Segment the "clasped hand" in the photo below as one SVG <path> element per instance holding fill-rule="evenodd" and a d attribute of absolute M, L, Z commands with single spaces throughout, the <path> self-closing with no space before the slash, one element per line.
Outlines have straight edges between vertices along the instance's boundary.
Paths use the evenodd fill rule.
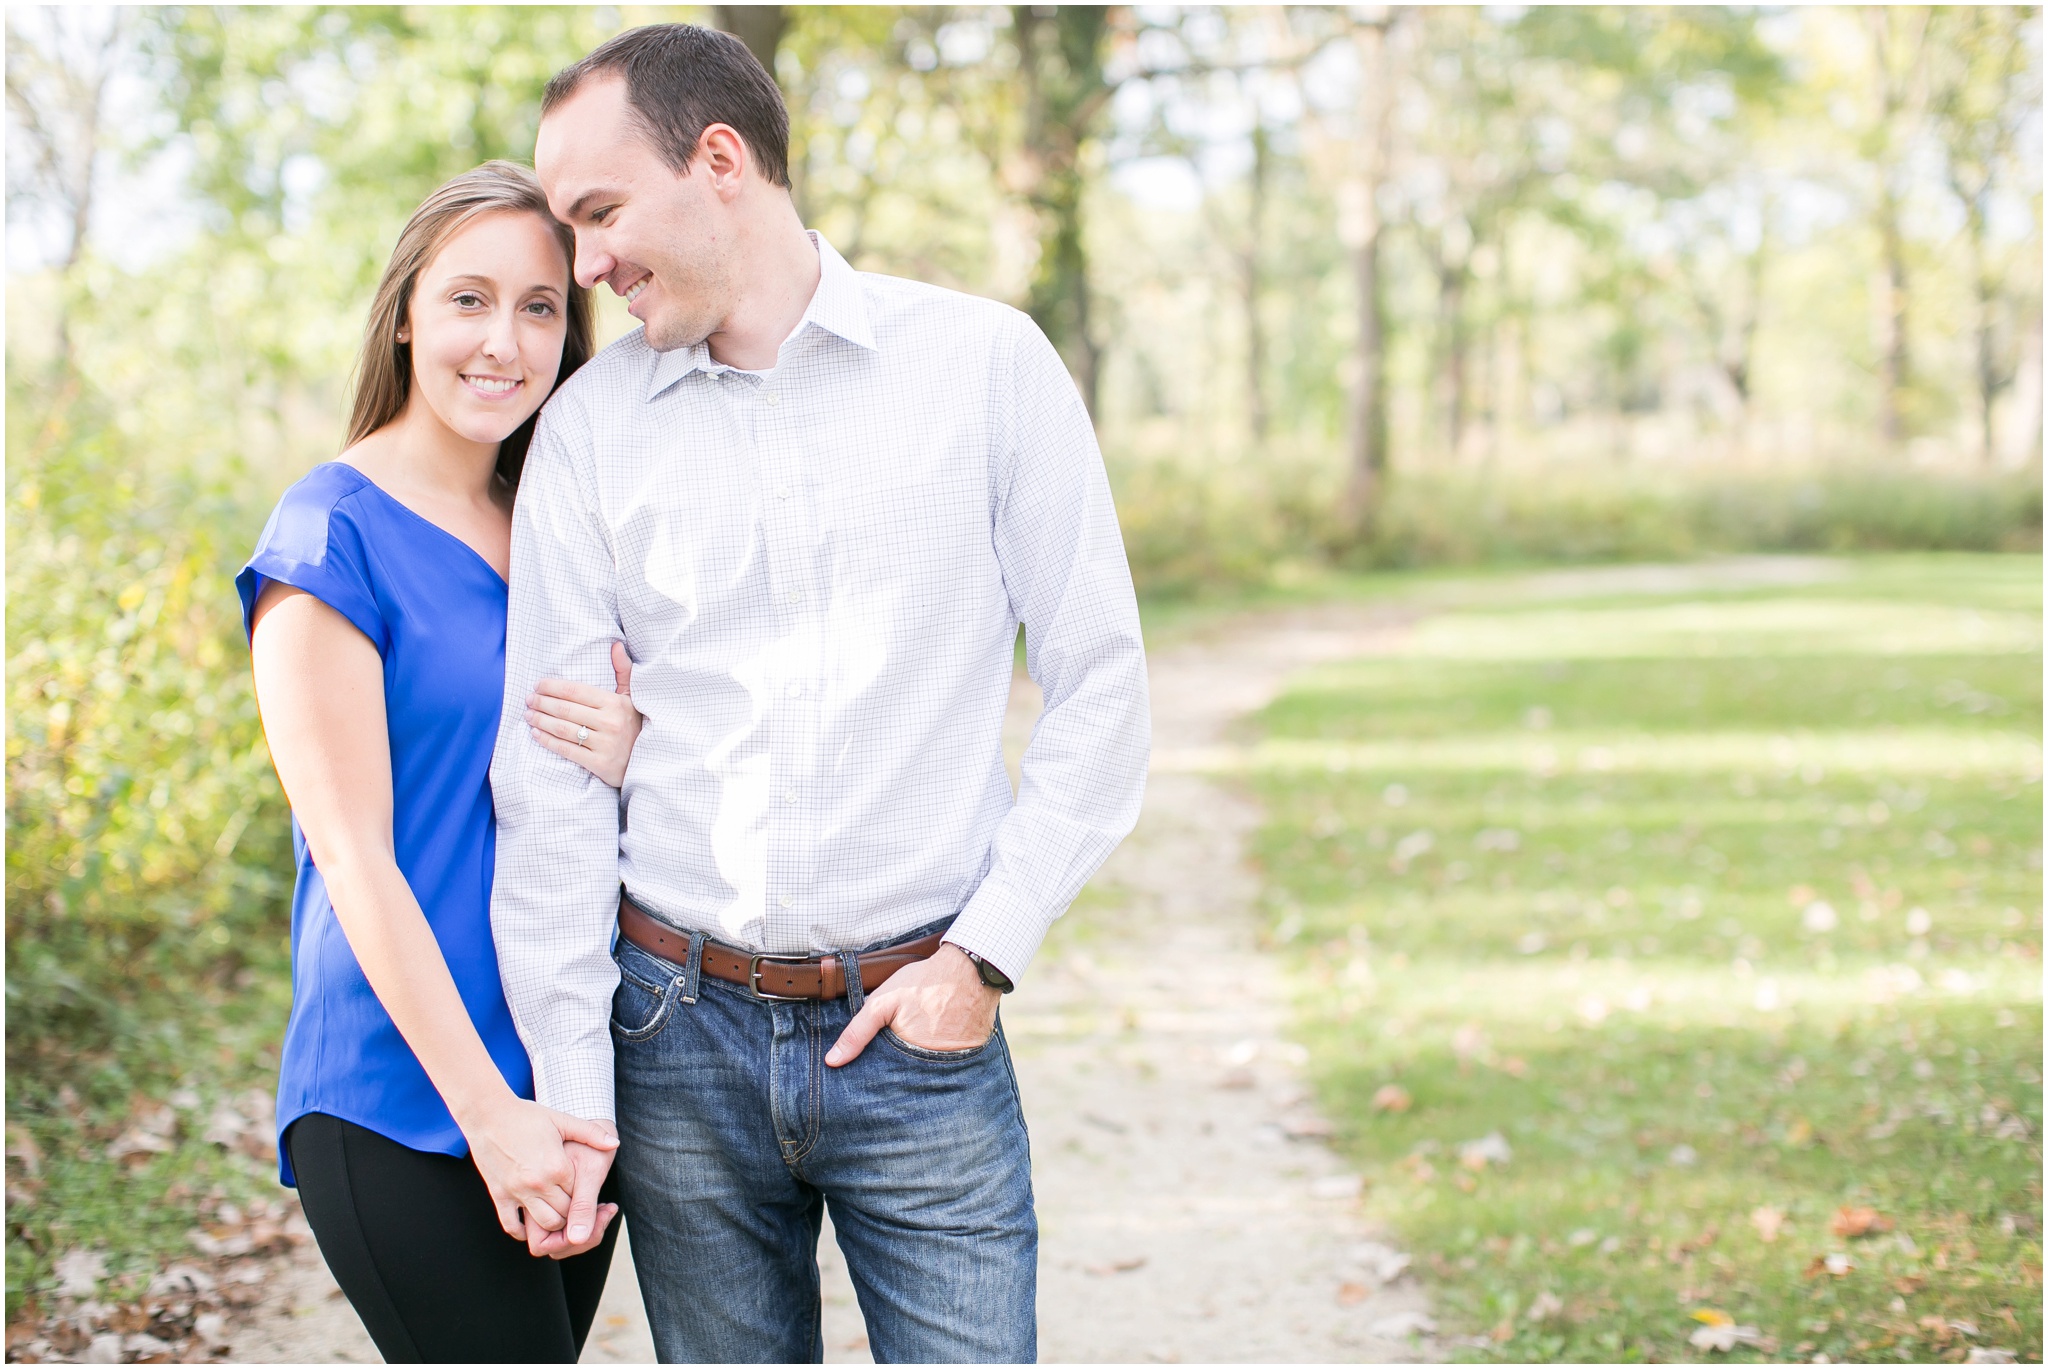
<path fill-rule="evenodd" d="M 618 1211 L 616 1204 L 597 1202 L 619 1141 L 610 1122 L 584 1120 L 508 1094 L 497 1100 L 482 1119 L 465 1128 L 474 1161 L 488 1188 L 502 1227 L 509 1236 L 526 1241 L 531 1254 L 561 1259 L 596 1248 Z"/>

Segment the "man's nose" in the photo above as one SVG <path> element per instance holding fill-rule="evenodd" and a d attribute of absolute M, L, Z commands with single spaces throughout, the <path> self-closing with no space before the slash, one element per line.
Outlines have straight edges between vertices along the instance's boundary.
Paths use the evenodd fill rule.
<path fill-rule="evenodd" d="M 574 275 L 578 285 L 588 290 L 594 288 L 615 267 L 615 260 L 607 253 L 588 242 L 580 231 L 576 236 L 576 250 L 574 268 Z"/>

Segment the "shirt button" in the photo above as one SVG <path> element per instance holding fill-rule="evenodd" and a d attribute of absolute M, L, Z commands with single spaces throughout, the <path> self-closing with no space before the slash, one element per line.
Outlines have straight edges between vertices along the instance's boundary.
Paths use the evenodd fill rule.
<path fill-rule="evenodd" d="M 792 803 L 796 803 L 798 792 L 795 788 L 790 788 L 784 793 L 785 802 Z"/>
<path fill-rule="evenodd" d="M 780 499 L 786 500 L 791 497 L 792 491 L 789 486 L 785 485 L 778 489 L 777 494 Z"/>
<path fill-rule="evenodd" d="M 793 897 L 788 895 L 783 895 L 780 900 L 780 906 L 786 909 L 793 905 Z"/>
<path fill-rule="evenodd" d="M 787 695 L 792 698 L 800 697 L 803 692 L 803 685 L 800 683 L 792 683 L 787 688 Z"/>
<path fill-rule="evenodd" d="M 796 589 L 790 589 L 786 596 L 789 603 L 794 604 L 799 602 L 801 597 L 800 591 Z"/>
<path fill-rule="evenodd" d="M 779 397 L 774 391 L 764 392 L 763 399 L 764 403 L 771 407 L 776 407 L 779 403 Z"/>

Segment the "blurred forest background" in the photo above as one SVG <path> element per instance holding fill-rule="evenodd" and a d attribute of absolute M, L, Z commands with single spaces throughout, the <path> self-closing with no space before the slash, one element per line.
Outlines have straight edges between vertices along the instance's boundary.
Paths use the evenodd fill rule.
<path fill-rule="evenodd" d="M 1709 9 L 620 6 L 584 8 L 9 8 L 7 19 L 8 1289 L 10 1316 L 54 1278 L 56 1253 L 87 1238 L 144 1255 L 181 1248 L 196 1204 L 244 1180 L 176 1141 L 203 1129 L 262 1148 L 261 1099 L 283 1011 L 289 829 L 257 724 L 231 577 L 279 490 L 335 451 L 367 296 L 405 215 L 438 182 L 491 156 L 527 160 L 546 77 L 621 27 L 680 17 L 732 27 L 772 69 L 790 99 L 798 205 L 855 265 L 984 293 L 1027 308 L 1059 346 L 1097 419 L 1136 576 L 1149 603 L 1297 584 L 1335 568 L 1663 557 L 1739 549 L 2037 550 L 2041 538 L 2041 29 L 2035 8 Z M 629 321 L 604 298 L 607 338 Z"/>

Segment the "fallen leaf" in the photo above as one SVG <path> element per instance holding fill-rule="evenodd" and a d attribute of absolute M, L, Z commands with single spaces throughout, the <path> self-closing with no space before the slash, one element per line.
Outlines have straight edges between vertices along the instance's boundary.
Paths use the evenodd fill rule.
<path fill-rule="evenodd" d="M 1310 1115 L 1286 1119 L 1281 1124 L 1282 1130 L 1289 1138 L 1299 1140 L 1328 1138 L 1336 1133 L 1332 1123 L 1323 1118 Z"/>
<path fill-rule="evenodd" d="M 1705 1325 L 1734 1325 L 1734 1319 L 1726 1313 L 1714 1308 L 1699 1308 L 1690 1313 L 1693 1319 Z"/>
<path fill-rule="evenodd" d="M 1373 1290 L 1366 1285 L 1354 1282 L 1345 1282 L 1338 1287 L 1337 1300 L 1343 1306 L 1354 1306 L 1370 1297 Z"/>
<path fill-rule="evenodd" d="M 1538 1293 L 1525 1315 L 1530 1322 L 1541 1323 L 1561 1314 L 1564 1308 L 1562 1300 L 1553 1293 L 1547 1290 Z"/>
<path fill-rule="evenodd" d="M 58 1257 L 54 1263 L 54 1271 L 59 1279 L 58 1295 L 66 1297 L 89 1297 L 95 1292 L 98 1281 L 106 1275 L 107 1258 L 103 1253 L 91 1250 L 72 1250 Z"/>
<path fill-rule="evenodd" d="M 1374 1093 L 1371 1106 L 1376 1110 L 1398 1113 L 1406 1112 L 1412 1105 L 1412 1096 L 1398 1084 L 1390 1083 L 1382 1086 Z"/>
<path fill-rule="evenodd" d="M 1805 907 L 1801 917 L 1802 926 L 1806 931 L 1818 934 L 1834 930 L 1838 924 L 1838 916 L 1830 904 L 1816 900 Z"/>
<path fill-rule="evenodd" d="M 1766 1243 L 1774 1242 L 1786 1224 L 1786 1217 L 1784 1213 L 1770 1206 L 1759 1206 L 1750 1213 L 1750 1220 L 1758 1235 L 1759 1239 Z"/>
<path fill-rule="evenodd" d="M 1113 1261 L 1085 1266 L 1085 1272 L 1098 1277 L 1133 1271 L 1144 1266 L 1148 1261 L 1148 1257 L 1140 1255 Z"/>
<path fill-rule="evenodd" d="M 1512 1149 L 1503 1135 L 1497 1129 L 1480 1138 L 1461 1144 L 1459 1148 L 1459 1163 L 1472 1171 L 1482 1171 L 1489 1165 L 1507 1165 L 1512 1159 Z"/>
<path fill-rule="evenodd" d="M 1993 1347 L 1972 1347 L 1965 1362 L 1973 1364 L 2011 1364 L 2017 1362 L 2014 1352 L 2008 1349 Z"/>
<path fill-rule="evenodd" d="M 28 1177 L 33 1178 L 39 1174 L 42 1158 L 40 1149 L 30 1132 L 19 1126 L 8 1126 L 6 1133 L 5 1157 L 19 1161 Z"/>
<path fill-rule="evenodd" d="M 1367 1279 L 1377 1284 L 1386 1284 L 1398 1279 L 1407 1269 L 1411 1261 L 1410 1255 L 1379 1243 L 1369 1241 L 1356 1244 L 1347 1252 L 1349 1259 L 1362 1268 Z"/>
<path fill-rule="evenodd" d="M 1702 1325 L 1694 1330 L 1689 1339 L 1691 1344 L 1698 1349 L 1724 1353 L 1732 1350 L 1739 1344 L 1757 1343 L 1761 1338 L 1761 1332 L 1753 1326 L 1730 1324 Z"/>
<path fill-rule="evenodd" d="M 1785 1143 L 1795 1148 L 1804 1148 L 1815 1139 L 1815 1132 L 1811 1122 L 1802 1117 L 1796 1120 L 1786 1131 Z"/>
<path fill-rule="evenodd" d="M 1839 1207 L 1830 1222 L 1831 1233 L 1845 1240 L 1891 1230 L 1893 1223 L 1869 1207 Z"/>
<path fill-rule="evenodd" d="M 1369 1334 L 1382 1337 L 1396 1338 L 1415 1333 L 1429 1334 L 1435 1331 L 1437 1325 L 1429 1315 L 1419 1311 L 1404 1311 L 1376 1321 L 1368 1328 Z"/>

